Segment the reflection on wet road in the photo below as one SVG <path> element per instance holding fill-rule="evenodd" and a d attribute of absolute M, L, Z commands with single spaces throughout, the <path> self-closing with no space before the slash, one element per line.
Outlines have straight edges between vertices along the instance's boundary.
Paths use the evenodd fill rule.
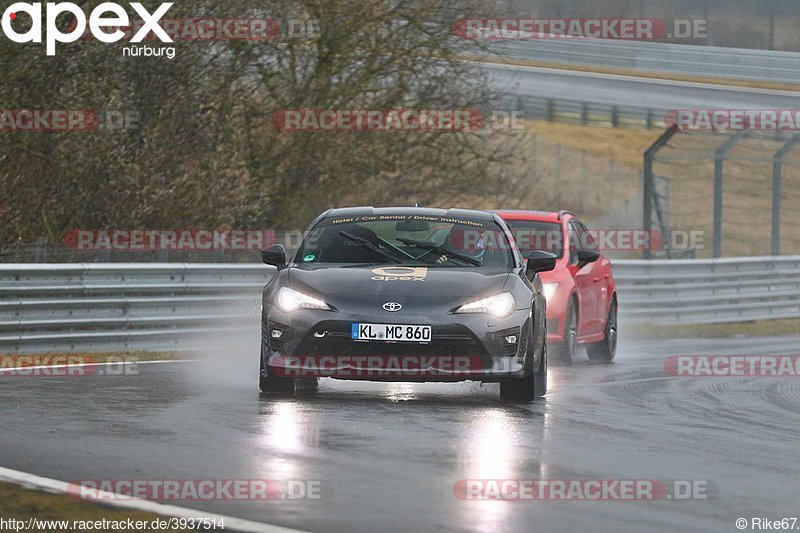
<path fill-rule="evenodd" d="M 797 353 L 798 338 L 759 340 L 626 342 L 613 365 L 592 365 L 584 360 L 568 368 L 551 368 L 550 392 L 544 401 L 522 406 L 500 403 L 497 385 L 459 384 L 396 384 L 323 381 L 319 391 L 294 398 L 260 397 L 255 387 L 255 357 L 233 355 L 195 363 L 140 366 L 138 375 L 59 378 L 8 378 L 0 380 L 0 465 L 58 479 L 287 479 L 324 481 L 322 498 L 279 501 L 218 501 L 170 503 L 264 522 L 310 530 L 359 531 L 389 530 L 550 531 L 734 530 L 734 520 L 741 516 L 790 516 L 797 513 L 799 449 L 795 432 L 800 422 L 800 382 L 795 378 L 675 378 L 664 373 L 664 359 L 672 354 Z M 720 490 L 716 499 L 687 501 L 466 501 L 455 496 L 453 486 L 463 479 L 601 479 L 711 480 Z"/>

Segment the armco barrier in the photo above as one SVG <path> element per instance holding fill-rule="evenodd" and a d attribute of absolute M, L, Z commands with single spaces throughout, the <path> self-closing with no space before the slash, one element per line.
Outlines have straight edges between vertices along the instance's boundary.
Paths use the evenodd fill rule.
<path fill-rule="evenodd" d="M 153 350 L 173 350 L 201 343 L 204 335 L 234 334 L 256 328 L 258 324 L 261 288 L 274 272 L 274 268 L 256 264 L 179 264 L 108 263 L 100 264 L 0 264 L 0 353 Z"/>
<path fill-rule="evenodd" d="M 275 273 L 274 268 L 256 264 L 128 264 L 0 264 L 0 353 L 150 350 L 174 350 L 202 344 L 203 335 L 231 335 L 258 330 L 261 287 Z M 800 257 L 755 257 L 712 260 L 616 260 L 614 266 L 619 292 L 621 318 L 626 323 L 687 324 L 719 323 L 800 317 Z"/>
<path fill-rule="evenodd" d="M 619 285 L 621 315 L 632 322 L 667 324 L 691 324 L 724 323 L 783 318 L 800 318 L 800 256 L 782 257 L 754 257 L 707 260 L 657 260 L 653 261 L 629 260 L 614 262 L 615 276 Z"/>

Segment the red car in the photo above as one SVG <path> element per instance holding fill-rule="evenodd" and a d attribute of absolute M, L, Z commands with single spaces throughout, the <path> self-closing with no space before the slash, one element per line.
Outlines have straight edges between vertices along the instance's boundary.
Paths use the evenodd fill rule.
<path fill-rule="evenodd" d="M 556 267 L 552 271 L 540 273 L 547 302 L 547 341 L 554 349 L 551 353 L 564 364 L 571 364 L 577 345 L 586 345 L 589 360 L 609 362 L 613 359 L 616 351 L 618 330 L 617 315 L 618 302 L 611 261 L 599 253 L 598 245 L 584 224 L 571 212 L 507 211 L 497 211 L 513 232 L 524 258 L 534 250 L 545 250 L 557 255 Z"/>

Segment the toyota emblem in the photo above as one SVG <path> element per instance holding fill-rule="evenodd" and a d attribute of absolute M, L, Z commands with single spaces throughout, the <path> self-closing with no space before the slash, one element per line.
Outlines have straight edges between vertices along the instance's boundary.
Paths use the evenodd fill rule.
<path fill-rule="evenodd" d="M 383 308 L 385 311 L 392 312 L 396 312 L 401 310 L 403 306 L 399 303 L 395 302 L 388 302 L 384 304 L 383 303 Z"/>

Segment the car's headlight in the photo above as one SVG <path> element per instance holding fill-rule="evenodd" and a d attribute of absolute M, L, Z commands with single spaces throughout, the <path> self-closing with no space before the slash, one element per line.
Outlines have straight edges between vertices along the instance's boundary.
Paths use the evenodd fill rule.
<path fill-rule="evenodd" d="M 547 302 L 551 301 L 551 300 L 555 293 L 558 287 L 558 283 L 544 283 L 543 286 L 543 291 L 545 298 Z"/>
<path fill-rule="evenodd" d="M 459 307 L 454 311 L 457 313 L 486 313 L 499 318 L 503 318 L 509 316 L 513 311 L 515 307 L 515 300 L 511 293 L 505 292 L 493 296 L 476 300 L 465 304 Z"/>
<path fill-rule="evenodd" d="M 287 287 L 283 287 L 278 292 L 275 300 L 278 308 L 283 312 L 290 313 L 300 309 L 308 309 L 331 310 L 331 308 L 323 301 Z"/>

